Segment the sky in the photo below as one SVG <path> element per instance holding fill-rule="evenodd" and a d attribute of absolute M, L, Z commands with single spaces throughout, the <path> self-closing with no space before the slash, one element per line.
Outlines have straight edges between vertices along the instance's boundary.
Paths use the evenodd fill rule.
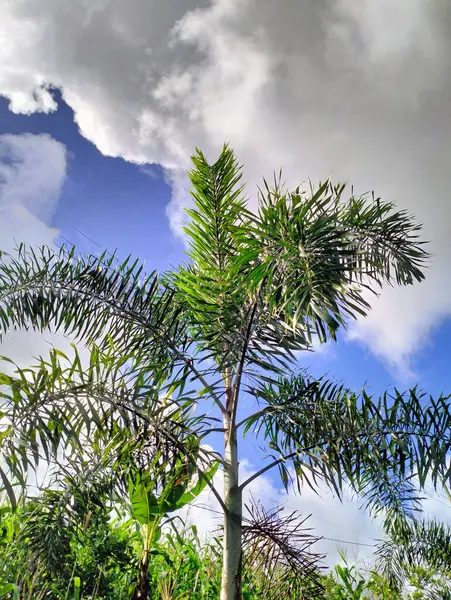
<path fill-rule="evenodd" d="M 370 190 L 417 215 L 433 255 L 425 283 L 408 289 L 385 288 L 367 318 L 351 325 L 337 343 L 299 360 L 317 375 L 325 373 L 357 389 L 365 384 L 376 394 L 394 385 L 403 388 L 417 383 L 431 394 L 451 391 L 448 363 L 451 349 L 450 176 L 451 106 L 451 8 L 445 0 L 284 0 L 283 4 L 264 0 L 176 0 L 164 3 L 153 0 L 41 0 L 0 0 L 0 248 L 9 250 L 20 240 L 35 244 L 75 244 L 81 253 L 115 250 L 124 257 L 131 253 L 144 259 L 149 269 L 167 269 L 184 259 L 183 210 L 190 202 L 186 173 L 193 148 L 198 145 L 213 160 L 224 142 L 231 143 L 244 167 L 250 205 L 255 207 L 256 185 L 282 166 L 287 185 L 328 177 L 352 183 L 359 194 Z M 325 537 L 371 542 L 378 533 L 377 527 L 349 502 L 341 506 L 329 497 L 284 498 L 276 478 L 264 478 L 253 492 L 315 514 L 312 526 Z M 22 333 L 9 336 L 0 351 L 20 361 L 46 351 L 47 342 L 40 336 Z M 259 459 L 257 444 L 249 441 L 243 446 L 242 467 L 250 473 Z M 429 498 L 429 509 L 447 518 L 446 506 Z"/>

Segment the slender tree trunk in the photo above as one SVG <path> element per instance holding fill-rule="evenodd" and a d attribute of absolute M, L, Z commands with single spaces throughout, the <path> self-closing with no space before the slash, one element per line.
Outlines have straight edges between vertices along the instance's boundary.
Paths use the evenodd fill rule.
<path fill-rule="evenodd" d="M 149 583 L 148 573 L 149 563 L 149 554 L 147 550 L 145 550 L 141 558 L 139 572 L 137 581 L 132 598 L 131 600 L 147 600 L 149 597 L 150 588 Z"/>
<path fill-rule="evenodd" d="M 242 594 L 242 493 L 239 487 L 237 441 L 236 430 L 230 420 L 226 415 L 224 419 L 225 431 L 225 458 L 227 465 L 224 471 L 224 499 L 227 511 L 224 515 L 223 565 L 220 600 L 241 600 Z"/>

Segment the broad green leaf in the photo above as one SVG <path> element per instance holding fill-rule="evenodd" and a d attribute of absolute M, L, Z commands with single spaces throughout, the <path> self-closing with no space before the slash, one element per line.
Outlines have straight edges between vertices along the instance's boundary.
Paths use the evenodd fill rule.
<path fill-rule="evenodd" d="M 134 481 L 130 480 L 129 485 L 129 495 L 133 518 L 141 524 L 146 525 L 152 522 L 156 518 L 164 513 L 157 498 L 141 480 Z"/>
<path fill-rule="evenodd" d="M 208 482 L 211 482 L 219 467 L 219 462 L 213 464 L 209 470 L 203 472 L 202 476 L 198 475 L 198 480 L 196 484 L 185 492 L 179 499 L 176 504 L 176 509 L 182 508 L 182 507 L 196 499 L 205 488 L 208 484 Z"/>
<path fill-rule="evenodd" d="M 13 599 L 11 600 L 19 600 L 20 596 L 20 589 L 17 585 L 10 583 L 7 584 L 0 587 L 0 598 L 6 598 L 8 597 Z M 12 596 L 10 594 L 12 593 Z"/>

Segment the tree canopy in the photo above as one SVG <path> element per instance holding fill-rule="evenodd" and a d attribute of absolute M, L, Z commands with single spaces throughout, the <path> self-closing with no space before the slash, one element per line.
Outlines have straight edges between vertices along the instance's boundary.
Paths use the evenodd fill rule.
<path fill-rule="evenodd" d="M 168 273 L 148 273 L 138 260 L 119 261 L 117 255 L 79 256 L 74 249 L 31 248 L 21 245 L 15 254 L 3 254 L 0 263 L 0 334 L 19 327 L 63 332 L 89 348 L 88 367 L 76 352 L 66 357 L 55 349 L 33 369 L 1 376 L 3 404 L 2 481 L 14 502 L 13 480 L 25 487 L 28 473 L 42 462 L 61 461 L 61 452 L 82 458 L 87 438 L 103 439 L 106 457 L 115 457 L 124 437 L 141 473 L 155 467 L 164 479 L 176 472 L 172 493 L 189 499 L 189 477 L 197 490 L 208 484 L 224 512 L 222 600 L 241 599 L 243 531 L 242 490 L 265 471 L 278 466 L 285 487 L 292 479 L 315 487 L 320 479 L 340 496 L 346 484 L 363 498 L 364 505 L 375 513 L 383 511 L 388 529 L 399 518 L 411 517 L 419 507 L 419 493 L 413 478 L 423 487 L 428 476 L 436 486 L 449 479 L 450 471 L 446 458 L 451 446 L 449 397 L 431 398 L 416 388 L 404 393 L 395 390 L 378 397 L 356 392 L 325 378 L 315 379 L 298 366 L 299 352 L 335 338 L 349 320 L 366 316 L 372 296 L 383 284 L 408 285 L 422 281 L 428 255 L 420 238 L 421 228 L 410 214 L 372 196 L 348 196 L 348 187 L 328 181 L 287 190 L 279 177 L 259 190 L 257 210 L 251 211 L 245 197 L 241 169 L 231 149 L 226 147 L 212 166 L 200 151 L 195 152 L 191 177 L 194 206 L 187 211 L 189 219 L 185 229 L 189 243 L 187 263 Z M 246 481 L 239 480 L 238 438 L 251 433 L 267 442 L 267 463 Z M 220 432 L 224 435 L 223 449 L 206 450 L 209 435 Z M 224 492 L 217 490 L 210 476 L 219 464 L 224 474 Z M 243 392 L 255 400 L 255 412 L 244 412 L 240 402 Z"/>

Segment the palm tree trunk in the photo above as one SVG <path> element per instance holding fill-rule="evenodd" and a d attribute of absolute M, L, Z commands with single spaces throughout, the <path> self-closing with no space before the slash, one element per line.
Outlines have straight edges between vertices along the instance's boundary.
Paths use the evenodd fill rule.
<path fill-rule="evenodd" d="M 225 454 L 226 466 L 224 472 L 224 500 L 227 510 L 224 514 L 224 531 L 222 576 L 220 600 L 242 600 L 242 587 L 241 583 L 242 575 L 242 493 L 239 487 L 237 444 L 236 430 L 229 418 L 225 416 Z"/>

